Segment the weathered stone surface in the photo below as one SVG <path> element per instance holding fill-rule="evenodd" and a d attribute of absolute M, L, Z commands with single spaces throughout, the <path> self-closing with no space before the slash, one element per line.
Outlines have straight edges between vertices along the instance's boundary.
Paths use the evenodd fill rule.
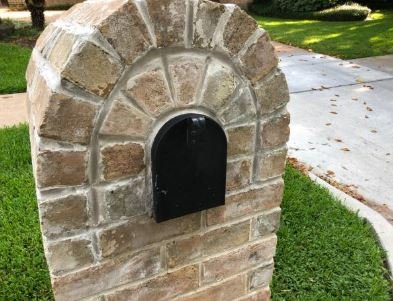
<path fill-rule="evenodd" d="M 243 296 L 245 293 L 245 283 L 244 276 L 242 275 L 214 286 L 211 286 L 204 290 L 191 295 L 192 296 L 182 297 L 176 301 L 225 301 L 234 300 L 239 297 Z"/>
<path fill-rule="evenodd" d="M 123 217 L 131 217 L 144 214 L 146 210 L 146 202 L 144 193 L 145 185 L 145 178 L 140 178 L 142 179 L 133 180 L 128 183 L 124 185 L 116 185 L 110 187 L 104 191 L 104 202 L 102 210 L 105 216 L 104 219 L 116 221 Z"/>
<path fill-rule="evenodd" d="M 260 149 L 265 149 L 274 148 L 286 144 L 289 138 L 290 130 L 289 126 L 290 122 L 290 116 L 287 112 L 286 114 L 281 115 L 281 116 L 265 122 L 261 124 L 261 131 L 260 129 L 261 137 L 261 142 Z"/>
<path fill-rule="evenodd" d="M 76 44 L 78 36 L 64 30 L 60 28 L 56 28 L 45 45 L 43 45 L 42 53 L 44 57 L 48 59 L 48 60 L 58 71 L 62 71 L 67 61 L 71 54 L 74 44 Z M 53 43 L 55 39 L 56 43 Z"/>
<path fill-rule="evenodd" d="M 201 48 L 211 48 L 214 35 L 217 26 L 220 18 L 225 11 L 225 7 L 217 3 L 214 3 L 210 1 L 203 0 L 201 1 L 196 1 L 194 9 L 194 27 L 193 42 L 193 46 Z"/>
<path fill-rule="evenodd" d="M 233 55 L 237 54 L 243 47 L 250 36 L 254 33 L 258 26 L 255 20 L 250 16 L 239 8 L 235 8 L 233 12 L 226 25 L 223 36 L 224 47 Z"/>
<path fill-rule="evenodd" d="M 215 62 L 209 66 L 207 74 L 206 83 L 202 97 L 202 104 L 206 106 L 214 111 L 218 111 L 230 102 L 232 96 L 238 83 L 238 81 L 233 71 L 219 63 Z"/>
<path fill-rule="evenodd" d="M 237 161 L 229 162 L 227 165 L 227 182 L 226 187 L 227 191 L 235 190 L 243 187 L 249 184 L 251 180 L 252 164 L 251 160 L 239 160 L 241 161 Z"/>
<path fill-rule="evenodd" d="M 257 99 L 258 108 L 262 114 L 267 114 L 272 112 L 281 107 L 289 101 L 289 93 L 288 86 L 286 81 L 285 76 L 282 72 L 278 70 L 274 74 L 273 76 L 269 77 L 262 81 L 256 84 L 254 89 Z"/>
<path fill-rule="evenodd" d="M 120 254 L 126 251 L 135 250 L 155 242 L 157 242 L 187 233 L 192 233 L 200 228 L 200 213 L 197 213 L 171 220 L 158 224 L 149 217 L 145 216 L 139 218 L 120 225 L 103 230 L 98 235 L 103 258 L 106 257 Z"/>
<path fill-rule="evenodd" d="M 139 175 L 145 168 L 145 164 L 144 157 L 145 155 L 144 148 L 141 144 L 133 143 L 128 143 L 126 144 L 117 144 L 104 146 L 101 150 L 102 165 L 103 179 L 108 180 L 113 180 L 122 178 L 126 177 L 130 177 Z"/>
<path fill-rule="evenodd" d="M 163 0 L 159 1 L 155 0 L 146 0 L 149 13 L 154 27 L 157 43 L 157 47 L 163 47 L 184 46 L 185 39 L 186 21 L 186 1 L 182 0 Z"/>
<path fill-rule="evenodd" d="M 70 271 L 77 268 L 82 268 L 90 265 L 94 263 L 94 258 L 90 239 L 83 238 L 78 238 L 65 240 L 48 245 L 47 258 L 49 266 L 51 273 L 56 275 L 62 273 Z"/>
<path fill-rule="evenodd" d="M 261 289 L 251 295 L 241 299 L 238 301 L 270 301 L 270 297 L 271 295 L 270 290 L 267 286 L 266 288 Z"/>
<path fill-rule="evenodd" d="M 285 168 L 287 153 L 287 149 L 283 149 L 272 153 L 262 155 L 258 155 L 257 162 L 256 177 L 256 181 L 263 181 L 270 178 L 279 176 L 283 174 Z"/>
<path fill-rule="evenodd" d="M 248 242 L 249 238 L 250 221 L 246 221 L 234 225 L 228 226 L 211 231 L 204 234 L 196 235 L 186 239 L 171 242 L 167 246 L 168 262 L 168 266 L 172 268 L 186 264 L 202 257 L 225 251 L 232 248 L 236 247 Z"/>
<path fill-rule="evenodd" d="M 189 266 L 153 279 L 145 283 L 110 294 L 106 297 L 108 301 L 129 301 L 132 295 L 132 301 L 157 301 L 170 300 L 179 295 L 195 289 L 199 286 L 199 271 L 198 266 Z"/>
<path fill-rule="evenodd" d="M 73 83 L 83 89 L 85 89 L 91 93 L 103 97 L 105 97 L 109 95 L 120 76 L 122 71 L 122 65 L 118 60 L 107 53 L 96 45 L 90 42 L 84 42 L 81 46 L 77 53 L 71 56 L 61 73 L 61 77 Z"/>
<path fill-rule="evenodd" d="M 261 29 L 259 29 L 261 32 L 259 38 L 253 43 L 249 46 L 245 53 L 240 56 L 240 58 L 242 69 L 246 76 L 254 83 L 256 82 L 268 74 L 272 69 L 276 67 L 278 63 L 278 59 L 275 53 L 274 47 L 272 45 L 268 34 Z"/>
<path fill-rule="evenodd" d="M 228 276 L 235 275 L 262 263 L 271 261 L 275 253 L 277 238 L 274 236 L 270 238 L 228 253 L 219 257 L 214 258 L 202 263 L 202 273 L 201 280 L 202 284 L 207 284 L 219 281 L 228 277 Z"/>
<path fill-rule="evenodd" d="M 202 79 L 202 74 L 204 70 L 204 59 L 188 56 L 183 56 L 181 57 L 173 57 L 169 65 L 169 72 L 171 77 L 177 103 L 181 105 L 187 105 L 192 103 L 195 101 L 195 97 L 199 84 Z"/>
<path fill-rule="evenodd" d="M 228 137 L 228 156 L 249 155 L 253 153 L 255 149 L 256 129 L 256 125 L 241 126 L 240 127 L 232 128 L 227 129 Z"/>
<path fill-rule="evenodd" d="M 37 183 L 39 187 L 43 188 L 55 186 L 72 186 L 81 185 L 87 182 L 87 176 L 86 171 L 87 169 L 86 152 L 80 151 L 48 151 L 50 150 L 40 152 L 37 157 L 37 169 L 36 171 Z"/>
<path fill-rule="evenodd" d="M 276 233 L 278 229 L 280 224 L 281 210 L 277 208 L 273 210 L 273 211 L 265 213 L 253 219 L 251 231 L 251 237 L 255 239 L 261 237 L 271 234 Z"/>
<path fill-rule="evenodd" d="M 282 179 L 271 184 L 268 184 L 258 189 L 253 189 L 249 191 L 239 193 L 226 198 L 226 205 L 207 210 L 207 225 L 214 225 L 225 222 L 264 210 L 272 209 L 280 205 L 282 198 L 284 185 Z"/>
<path fill-rule="evenodd" d="M 50 98 L 48 105 L 44 110 L 44 114 L 42 120 L 40 120 L 38 132 L 40 136 L 73 143 L 77 143 L 85 145 L 89 143 L 97 111 L 97 107 L 90 103 L 81 101 L 72 97 L 59 94 L 53 94 Z"/>
<path fill-rule="evenodd" d="M 163 268 L 161 264 L 159 247 L 153 249 L 145 250 L 137 253 L 117 258 L 78 272 L 61 277 L 56 278 L 54 282 L 54 290 L 57 300 L 78 300 L 95 294 L 99 294 L 114 287 L 134 281 L 150 277 L 160 272 Z"/>
<path fill-rule="evenodd" d="M 124 98 L 120 97 L 114 101 L 110 110 L 106 117 L 102 127 L 99 134 L 106 135 L 116 136 L 118 135 L 123 136 L 127 136 L 135 138 L 144 138 L 147 134 L 151 128 L 152 119 L 145 114 L 140 111 L 132 105 Z"/>
<path fill-rule="evenodd" d="M 219 0 L 220 3 L 228 3 L 235 4 L 242 8 L 243 9 L 247 9 L 248 7 L 254 0 Z"/>
<path fill-rule="evenodd" d="M 249 89 L 241 88 L 238 95 L 234 99 L 226 109 L 221 113 L 221 118 L 225 124 L 236 122 L 246 122 L 251 120 L 255 120 L 256 116 L 256 109 L 255 104 Z"/>
<path fill-rule="evenodd" d="M 41 219 L 43 232 L 45 236 L 52 238 L 64 235 L 70 235 L 77 231 L 80 231 L 88 227 L 88 222 L 87 199 L 86 195 L 70 195 L 62 198 L 39 204 L 39 208 L 41 213 Z"/>
<path fill-rule="evenodd" d="M 164 75 L 163 71 L 159 69 L 153 69 L 155 70 L 148 71 L 130 80 L 127 84 L 127 89 L 126 93 L 131 97 L 148 113 L 154 116 L 158 116 L 173 106 L 171 99 L 169 88 Z"/>
<path fill-rule="evenodd" d="M 258 269 L 249 272 L 248 275 L 248 281 L 249 289 L 252 290 L 259 288 L 265 287 L 269 285 L 271 281 L 274 269 L 274 265 L 269 265 L 267 266 L 258 268 Z"/>

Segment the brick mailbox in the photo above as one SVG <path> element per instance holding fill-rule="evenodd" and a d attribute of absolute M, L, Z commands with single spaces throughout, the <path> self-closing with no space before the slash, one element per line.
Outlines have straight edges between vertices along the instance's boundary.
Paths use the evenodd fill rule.
<path fill-rule="evenodd" d="M 272 275 L 283 190 L 282 176 L 286 160 L 289 118 L 286 108 L 288 93 L 285 77 L 277 67 L 277 60 L 268 35 L 253 19 L 235 5 L 225 5 L 203 0 L 99 0 L 84 2 L 74 7 L 56 22 L 49 25 L 38 40 L 28 67 L 28 103 L 33 164 L 44 247 L 56 300 L 147 301 L 174 300 L 255 301 L 270 300 L 269 283 Z"/>

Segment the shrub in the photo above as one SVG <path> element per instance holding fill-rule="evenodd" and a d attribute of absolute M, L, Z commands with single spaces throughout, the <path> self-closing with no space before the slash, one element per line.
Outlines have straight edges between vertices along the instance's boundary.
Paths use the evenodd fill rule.
<path fill-rule="evenodd" d="M 312 12 L 334 7 L 340 4 L 344 4 L 346 0 L 274 0 L 274 5 L 278 10 L 286 12 Z"/>
<path fill-rule="evenodd" d="M 393 0 L 359 0 L 358 2 L 363 5 L 364 5 L 372 9 L 382 9 L 393 8 Z"/>

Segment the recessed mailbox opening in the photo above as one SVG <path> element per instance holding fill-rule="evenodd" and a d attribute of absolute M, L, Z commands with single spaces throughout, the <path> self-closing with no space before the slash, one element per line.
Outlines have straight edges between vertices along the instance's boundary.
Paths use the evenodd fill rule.
<path fill-rule="evenodd" d="M 174 118 L 167 122 L 160 130 L 155 138 L 152 149 L 152 175 L 154 216 L 157 223 L 185 215 L 225 204 L 227 148 L 227 140 L 224 131 L 219 124 L 209 117 L 198 114 L 185 114 Z"/>

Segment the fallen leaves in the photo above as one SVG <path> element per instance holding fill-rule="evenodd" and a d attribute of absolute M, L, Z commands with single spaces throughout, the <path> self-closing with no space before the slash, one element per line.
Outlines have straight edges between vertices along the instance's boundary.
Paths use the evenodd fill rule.
<path fill-rule="evenodd" d="M 346 152 L 350 152 L 350 149 L 348 148 L 341 148 L 342 151 Z"/>
<path fill-rule="evenodd" d="M 372 112 L 374 110 L 370 107 L 365 108 L 368 109 L 366 110 Z"/>
<path fill-rule="evenodd" d="M 329 113 L 331 113 L 331 114 L 335 115 L 339 114 L 337 112 L 333 111 Z"/>

